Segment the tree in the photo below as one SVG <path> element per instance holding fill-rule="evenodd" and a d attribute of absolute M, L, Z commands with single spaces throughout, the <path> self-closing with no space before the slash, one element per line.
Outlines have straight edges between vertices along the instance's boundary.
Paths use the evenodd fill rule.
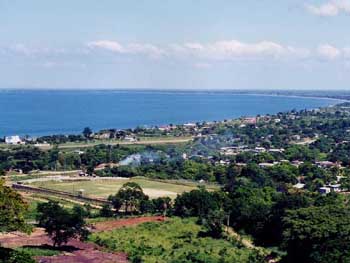
<path fill-rule="evenodd" d="M 350 191 L 350 177 L 348 176 L 347 176 L 343 178 L 342 177 L 340 181 L 342 188 L 346 190 L 346 191 Z"/>
<path fill-rule="evenodd" d="M 86 169 L 87 174 L 90 176 L 92 176 L 94 174 L 94 170 L 95 170 L 93 165 L 88 165 Z"/>
<path fill-rule="evenodd" d="M 315 204 L 313 194 L 306 192 L 302 192 L 294 189 L 290 189 L 290 190 L 277 196 L 277 200 L 272 207 L 270 213 L 268 214 L 267 221 L 263 226 L 263 228 L 259 235 L 255 236 L 257 245 L 272 246 L 276 246 L 282 243 L 283 235 L 283 229 L 284 231 L 283 219 L 286 215 L 287 211 L 302 208 L 308 207 Z M 329 195 L 324 197 L 328 197 Z"/>
<path fill-rule="evenodd" d="M 0 176 L 2 176 L 6 175 L 6 173 L 5 169 L 1 166 L 0 167 Z"/>
<path fill-rule="evenodd" d="M 25 219 L 25 213 L 28 207 L 27 203 L 22 199 L 21 195 L 9 187 L 4 185 L 4 180 L 0 180 L 0 232 L 20 231 L 25 232 L 30 232 L 30 227 L 26 224 Z"/>
<path fill-rule="evenodd" d="M 48 202 L 39 204 L 37 210 L 38 212 L 37 219 L 41 227 L 45 228 L 46 233 L 52 238 L 54 246 L 60 246 L 65 243 L 66 243 L 72 238 L 78 238 L 78 237 L 82 240 L 86 238 L 89 232 L 88 231 L 83 216 L 84 210 L 80 207 L 75 207 L 72 212 L 68 210 L 59 205 L 59 203 L 55 201 L 50 201 Z"/>
<path fill-rule="evenodd" d="M 221 197 L 214 192 L 213 193 L 208 191 L 203 187 L 198 188 L 200 189 L 193 190 L 189 192 L 185 192 L 182 194 L 177 196 L 175 200 L 174 206 L 175 214 L 182 217 L 193 216 L 205 217 L 211 210 L 215 210 L 220 209 L 223 205 Z"/>
<path fill-rule="evenodd" d="M 224 211 L 220 210 L 213 210 L 208 213 L 203 220 L 203 225 L 207 228 L 208 232 L 209 235 L 214 238 L 219 238 L 221 237 L 223 233 L 223 229 L 225 217 L 225 215 Z"/>
<path fill-rule="evenodd" d="M 155 211 L 163 213 L 165 215 L 167 211 L 167 210 L 171 209 L 171 198 L 167 197 L 159 197 L 157 198 L 152 200 L 153 206 Z"/>
<path fill-rule="evenodd" d="M 114 209 L 116 214 L 118 214 L 119 211 L 123 204 L 123 201 L 119 198 L 117 194 L 115 195 L 110 195 L 108 198 L 108 199 L 111 203 Z"/>
<path fill-rule="evenodd" d="M 139 208 L 141 213 L 154 213 L 156 211 L 155 206 L 153 202 L 153 200 L 151 200 L 149 198 L 141 200 Z"/>
<path fill-rule="evenodd" d="M 29 233 L 31 229 L 25 222 L 25 213 L 28 207 L 27 203 L 22 199 L 21 195 L 9 187 L 4 185 L 4 180 L 0 180 L 0 232 L 20 231 L 24 232 Z M 13 263 L 34 263 L 35 261 L 31 256 L 26 253 L 13 250 L 8 248 L 4 248 L 0 247 L 0 262 Z"/>
<path fill-rule="evenodd" d="M 92 131 L 89 127 L 85 127 L 82 133 L 84 137 L 88 139 L 89 137 L 90 139 L 90 135 L 91 136 L 93 132 Z"/>
<path fill-rule="evenodd" d="M 350 208 L 343 205 L 326 205 L 324 206 L 303 208 L 289 211 L 284 219 L 284 245 L 287 251 L 286 262 L 296 262 L 303 263 L 309 262 L 311 263 L 350 262 Z"/>
<path fill-rule="evenodd" d="M 100 216 L 103 217 L 111 217 L 113 216 L 113 212 L 110 205 L 106 204 L 104 205 L 103 205 L 99 213 Z"/>
<path fill-rule="evenodd" d="M 268 187 L 261 188 L 253 187 L 248 185 L 246 186 L 242 186 L 236 189 L 234 192 L 230 193 L 230 197 L 232 201 L 230 210 L 233 226 L 239 229 L 243 229 L 249 234 L 256 236 L 260 236 L 264 228 L 268 221 L 271 210 L 275 202 L 276 197 L 278 194 L 275 189 Z"/>
<path fill-rule="evenodd" d="M 123 205 L 124 205 L 125 213 L 137 211 L 139 211 L 141 201 L 148 198 L 143 192 L 142 188 L 136 183 L 134 182 L 127 182 L 121 187 L 116 196 L 118 198 L 122 201 Z"/>

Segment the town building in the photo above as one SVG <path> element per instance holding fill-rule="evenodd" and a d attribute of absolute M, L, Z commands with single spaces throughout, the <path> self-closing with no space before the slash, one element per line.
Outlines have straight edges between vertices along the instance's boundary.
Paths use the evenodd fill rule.
<path fill-rule="evenodd" d="M 21 144 L 25 144 L 24 140 L 23 142 L 22 139 L 17 135 L 13 135 L 15 136 L 6 136 L 5 139 L 5 143 L 7 144 L 16 145 Z"/>

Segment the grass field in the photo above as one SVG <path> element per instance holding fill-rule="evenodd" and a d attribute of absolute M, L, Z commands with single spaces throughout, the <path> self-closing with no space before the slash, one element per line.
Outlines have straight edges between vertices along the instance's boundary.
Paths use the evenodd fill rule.
<path fill-rule="evenodd" d="M 102 144 L 111 145 L 150 145 L 173 144 L 179 144 L 188 142 L 192 140 L 193 138 L 189 136 L 178 137 L 168 136 L 164 136 L 160 137 L 139 137 L 139 141 L 132 142 L 120 140 L 113 139 L 105 140 L 92 140 L 88 142 L 71 142 L 57 145 L 62 150 L 66 149 L 67 150 L 71 149 L 72 150 L 91 147 Z M 4 143 L 0 143 L 0 149 L 11 149 L 21 147 L 26 147 L 30 144 L 22 145 L 9 145 Z M 49 150 L 53 148 L 51 144 L 50 146 L 45 145 L 46 146 L 36 146 L 43 150 Z"/>
<path fill-rule="evenodd" d="M 73 143 L 69 143 L 61 144 L 58 147 L 61 149 L 79 148 L 83 148 L 95 146 L 100 144 L 113 145 L 149 145 L 168 144 L 172 144 L 185 143 L 192 140 L 192 137 L 143 137 L 138 141 L 132 142 L 117 140 L 96 140 L 88 142 Z"/>
<path fill-rule="evenodd" d="M 206 236 L 204 228 L 196 224 L 196 218 L 185 219 L 175 218 L 170 218 L 164 222 L 153 222 L 141 224 L 135 227 L 129 227 L 93 234 L 90 238 L 90 240 L 113 251 L 121 251 L 127 253 L 131 262 L 159 263 L 178 262 L 210 262 L 217 263 L 246 262 L 263 262 L 264 254 L 253 249 L 244 248 L 237 240 L 228 241 L 224 239 L 216 239 Z"/>
<path fill-rule="evenodd" d="M 135 178 L 127 179 L 100 179 L 88 181 L 73 181 L 59 182 L 55 181 L 39 182 L 33 183 L 34 186 L 57 190 L 73 193 L 75 193 L 80 189 L 84 189 L 84 195 L 91 197 L 105 198 L 112 194 L 115 194 L 121 187 L 124 183 L 129 182 L 136 182 L 143 188 L 144 192 L 152 198 L 155 198 L 163 196 L 168 196 L 172 198 L 175 198 L 177 194 L 181 193 L 185 191 L 190 191 L 198 187 L 196 183 L 187 182 L 183 184 L 177 181 L 156 181 L 145 178 L 139 177 Z M 217 186 L 208 186 L 208 189 L 213 189 L 217 188 Z"/>

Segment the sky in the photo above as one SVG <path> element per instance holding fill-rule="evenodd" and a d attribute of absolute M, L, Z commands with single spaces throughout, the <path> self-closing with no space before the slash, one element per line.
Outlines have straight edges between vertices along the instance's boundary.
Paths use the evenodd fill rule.
<path fill-rule="evenodd" d="M 79 89 L 206 89 L 214 90 L 229 89 L 288 89 L 329 90 L 350 89 L 350 0 L 240 0 L 94 0 L 0 0 L 0 88 Z"/>

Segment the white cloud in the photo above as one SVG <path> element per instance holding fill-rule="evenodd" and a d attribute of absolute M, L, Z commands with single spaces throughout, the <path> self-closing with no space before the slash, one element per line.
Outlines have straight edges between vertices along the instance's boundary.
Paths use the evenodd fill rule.
<path fill-rule="evenodd" d="M 284 46 L 278 43 L 269 41 L 265 41 L 254 43 L 246 43 L 235 40 L 226 40 L 205 44 L 196 42 L 186 43 L 182 45 L 173 45 L 171 46 L 173 53 L 202 58 L 207 59 L 222 60 L 245 59 L 274 58 L 272 59 L 291 57 L 301 58 L 308 56 L 310 52 L 306 49 L 302 49 L 289 46 Z"/>
<path fill-rule="evenodd" d="M 96 41 L 87 43 L 87 46 L 92 49 L 103 49 L 108 50 L 113 52 L 124 53 L 125 51 L 121 44 L 115 41 L 103 40 L 98 40 L 100 41 Z"/>
<path fill-rule="evenodd" d="M 146 55 L 152 58 L 160 58 L 165 56 L 180 57 L 195 57 L 199 58 L 221 60 L 244 59 L 272 58 L 276 58 L 295 57 L 300 58 L 308 56 L 310 52 L 306 49 L 297 48 L 289 46 L 284 46 L 278 43 L 267 41 L 263 41 L 255 43 L 246 43 L 236 40 L 227 40 L 208 43 L 191 42 L 182 44 L 172 44 L 165 48 L 160 47 L 152 44 L 142 43 L 134 43 L 122 45 L 119 42 L 106 40 L 99 40 L 97 41 L 87 43 L 87 45 L 90 49 L 97 50 L 95 49 L 107 50 L 115 53 L 126 54 L 139 54 Z"/>
<path fill-rule="evenodd" d="M 305 5 L 306 9 L 311 13 L 318 16 L 336 16 L 340 14 L 341 13 L 345 13 L 350 14 L 350 1 L 348 0 L 333 0 L 324 3 L 318 6 L 309 4 Z"/>
<path fill-rule="evenodd" d="M 146 55 L 153 58 L 159 58 L 166 54 L 165 53 L 162 49 L 154 45 L 150 44 L 148 44 L 132 43 L 124 46 L 118 42 L 114 41 L 104 40 L 98 40 L 100 41 L 96 41 L 87 43 L 87 46 L 91 49 L 99 49 L 106 50 L 117 53 L 137 54 L 141 54 Z"/>
<path fill-rule="evenodd" d="M 127 52 L 134 54 L 144 54 L 149 56 L 153 58 L 159 58 L 165 55 L 166 53 L 165 51 L 158 47 L 154 45 L 150 44 L 141 44 L 135 43 L 133 44 L 129 44 L 126 49 L 127 49 Z"/>
<path fill-rule="evenodd" d="M 333 60 L 338 58 L 342 55 L 342 51 L 337 48 L 333 46 L 328 44 L 323 44 L 325 45 L 320 45 L 317 49 L 317 54 L 323 58 L 330 60 Z"/>
<path fill-rule="evenodd" d="M 247 43 L 237 40 L 228 40 L 209 42 L 191 42 L 179 44 L 171 44 L 162 46 L 146 43 L 129 43 L 121 44 L 120 42 L 107 40 L 99 40 L 84 44 L 84 48 L 78 47 L 69 49 L 41 47 L 22 44 L 18 44 L 6 46 L 0 46 L 0 56 L 11 61 L 17 60 L 38 61 L 42 62 L 49 61 L 53 63 L 61 64 L 66 61 L 77 63 L 90 56 L 91 61 L 97 61 L 100 56 L 112 63 L 116 63 L 113 54 L 118 54 L 126 58 L 131 59 L 141 57 L 148 59 L 161 59 L 169 62 L 188 63 L 194 67 L 203 69 L 212 67 L 216 62 L 253 61 L 280 61 L 287 62 L 291 61 L 316 60 L 321 59 L 325 61 L 346 60 L 350 60 L 350 47 L 338 47 L 327 44 L 323 44 L 313 48 L 306 48 L 287 45 L 271 41 L 264 41 Z M 48 64 L 47 67 L 51 67 L 55 64 Z M 108 52 L 102 53 L 98 50 L 103 50 Z"/>

